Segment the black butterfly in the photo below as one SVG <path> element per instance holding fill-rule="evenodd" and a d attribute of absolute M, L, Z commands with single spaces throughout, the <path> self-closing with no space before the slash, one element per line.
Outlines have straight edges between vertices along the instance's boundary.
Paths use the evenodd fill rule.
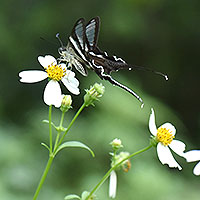
<path fill-rule="evenodd" d="M 143 100 L 133 91 L 127 87 L 117 81 L 111 77 L 111 71 L 117 71 L 121 69 L 141 69 L 151 71 L 158 74 L 164 76 L 167 80 L 167 76 L 159 72 L 154 71 L 150 69 L 138 66 L 132 65 L 127 64 L 123 59 L 115 56 L 110 56 L 105 52 L 101 51 L 97 46 L 98 36 L 99 35 L 100 19 L 99 17 L 92 18 L 86 25 L 85 20 L 82 18 L 77 21 L 74 26 L 71 34 L 69 38 L 69 41 L 66 47 L 62 44 L 58 33 L 56 36 L 59 40 L 62 46 L 58 50 L 60 55 L 59 62 L 66 61 L 69 67 L 75 67 L 82 75 L 87 76 L 88 72 L 87 73 L 87 68 L 92 69 L 100 78 L 104 80 L 108 80 L 112 84 L 118 86 L 127 91 L 137 98 L 143 105 Z"/>

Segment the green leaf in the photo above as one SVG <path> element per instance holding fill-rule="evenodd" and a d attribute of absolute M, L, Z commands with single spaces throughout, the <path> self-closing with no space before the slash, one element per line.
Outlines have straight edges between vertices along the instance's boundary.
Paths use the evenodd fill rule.
<path fill-rule="evenodd" d="M 47 147 L 49 146 L 44 143 L 42 143 L 40 144 L 49 150 L 47 151 L 50 151 L 49 147 Z"/>
<path fill-rule="evenodd" d="M 52 121 L 51 124 L 57 131 L 65 132 L 67 129 L 68 128 L 60 127 L 61 126 L 56 126 Z M 41 122 L 48 124 L 49 124 L 49 120 L 44 120 Z"/>
<path fill-rule="evenodd" d="M 60 145 L 55 153 L 56 154 L 61 150 L 68 147 L 77 147 L 85 149 L 89 151 L 93 157 L 95 156 L 93 152 L 89 147 L 82 143 L 78 141 L 67 141 L 69 142 L 64 142 L 64 143 Z"/>
<path fill-rule="evenodd" d="M 84 191 L 81 196 L 81 200 L 85 200 L 88 196 L 90 193 L 91 192 L 85 191 Z"/>
<path fill-rule="evenodd" d="M 49 124 L 49 120 L 42 120 L 43 123 Z M 52 122 L 51 121 L 51 125 L 56 128 L 55 124 Z"/>
<path fill-rule="evenodd" d="M 78 195 L 72 194 L 65 196 L 64 200 L 77 199 L 81 199 Z"/>
<path fill-rule="evenodd" d="M 49 124 L 49 120 L 42 120 L 43 123 L 45 123 Z"/>
<path fill-rule="evenodd" d="M 84 191 L 81 196 L 81 200 L 86 200 L 90 194 L 90 192 L 86 191 Z M 92 197 L 91 195 L 89 199 L 92 200 L 96 199 L 96 195 L 93 194 Z"/>

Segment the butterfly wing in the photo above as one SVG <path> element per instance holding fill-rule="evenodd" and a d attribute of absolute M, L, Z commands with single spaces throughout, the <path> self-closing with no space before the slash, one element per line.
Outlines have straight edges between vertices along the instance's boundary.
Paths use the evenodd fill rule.
<path fill-rule="evenodd" d="M 85 49 L 88 53 L 90 51 L 94 51 L 97 46 L 99 32 L 100 24 L 100 19 L 98 16 L 90 20 L 87 24 L 85 28 L 85 43 L 86 41 L 85 46 L 86 44 Z"/>
<path fill-rule="evenodd" d="M 77 48 L 78 48 L 82 51 L 86 50 L 85 49 L 85 20 L 82 18 L 80 18 L 75 24 L 72 30 L 72 32 L 70 37 L 72 37 L 75 42 L 77 46 Z"/>
<path fill-rule="evenodd" d="M 72 64 L 75 66 L 75 67 L 82 75 L 87 76 L 87 74 L 88 74 L 85 66 L 87 62 L 87 60 L 85 54 L 85 20 L 82 18 L 80 18 L 75 24 L 72 30 L 71 36 L 69 37 L 69 41 L 70 41 L 68 45 L 68 50 L 70 46 L 71 47 L 72 54 L 73 54 L 75 59 Z"/>

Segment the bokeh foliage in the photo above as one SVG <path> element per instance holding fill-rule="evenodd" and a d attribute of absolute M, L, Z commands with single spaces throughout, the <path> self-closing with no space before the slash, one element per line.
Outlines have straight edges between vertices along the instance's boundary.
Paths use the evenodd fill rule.
<path fill-rule="evenodd" d="M 59 44 L 54 35 L 59 32 L 65 43 L 75 22 L 79 17 L 84 17 L 88 20 L 97 15 L 101 17 L 101 26 L 99 42 L 99 47 L 111 54 L 115 54 L 122 57 L 129 63 L 150 67 L 169 74 L 169 81 L 150 73 L 138 71 L 123 71 L 113 74 L 115 78 L 127 85 L 139 94 L 145 100 L 145 107 L 141 110 L 138 101 L 124 91 L 101 80 L 90 70 L 87 78 L 77 75 L 80 81 L 81 95 L 73 98 L 73 107 L 66 119 L 66 123 L 72 118 L 73 114 L 81 103 L 85 88 L 96 82 L 102 82 L 106 88 L 105 95 L 95 108 L 89 108 L 83 112 L 70 132 L 68 139 L 82 141 L 92 148 L 96 154 L 94 160 L 87 151 L 74 149 L 65 150 L 58 155 L 42 190 L 39 199 L 62 199 L 68 193 L 79 193 L 83 190 L 90 190 L 100 179 L 108 168 L 110 159 L 108 153 L 110 149 L 108 144 L 114 137 L 119 137 L 128 151 L 133 152 L 148 144 L 149 133 L 147 125 L 151 106 L 155 109 L 158 126 L 166 121 L 172 122 L 177 128 L 177 138 L 186 142 L 188 149 L 199 148 L 200 117 L 199 110 L 199 79 L 200 15 L 199 11 L 200 1 L 196 0 L 187 1 L 147 0 L 134 0 L 68 1 L 22 0 L 18 1 L 10 0 L 2 0 L 0 8 L 0 49 L 1 71 L 0 120 L 0 163 L 0 187 L 1 199 L 31 199 L 37 183 L 47 160 L 47 151 L 40 145 L 42 141 L 46 142 L 48 137 L 48 127 L 40 121 L 46 119 L 48 110 L 42 99 L 43 90 L 46 83 L 28 84 L 19 83 L 17 75 L 19 71 L 26 69 L 41 69 L 36 56 L 48 54 L 58 56 L 57 49 Z M 136 199 L 140 200 L 157 199 L 161 200 L 176 199 L 199 199 L 199 177 L 192 176 L 192 168 L 194 164 L 185 164 L 184 160 L 177 158 L 184 168 L 182 172 L 175 170 L 169 170 L 167 166 L 163 166 L 158 162 L 155 151 L 151 150 L 143 155 L 132 160 L 132 170 L 127 174 L 120 173 L 117 199 Z M 97 194 L 100 199 L 107 199 L 108 184 L 106 182 Z M 59 114 L 55 112 L 54 120 L 58 120 Z M 67 92 L 63 87 L 63 91 Z"/>

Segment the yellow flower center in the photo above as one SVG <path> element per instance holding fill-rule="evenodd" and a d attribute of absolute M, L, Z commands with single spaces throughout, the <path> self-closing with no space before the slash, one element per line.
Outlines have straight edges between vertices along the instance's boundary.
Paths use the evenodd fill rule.
<path fill-rule="evenodd" d="M 173 134 L 172 136 L 172 131 L 169 129 L 164 128 L 160 127 L 162 128 L 158 128 L 157 132 L 157 136 L 156 136 L 158 141 L 162 143 L 164 146 L 168 146 L 172 141 L 175 136 Z"/>
<path fill-rule="evenodd" d="M 47 73 L 49 78 L 54 80 L 59 81 L 66 75 L 66 70 L 61 67 L 61 65 L 49 65 L 48 68 L 45 69 L 45 70 Z"/>

